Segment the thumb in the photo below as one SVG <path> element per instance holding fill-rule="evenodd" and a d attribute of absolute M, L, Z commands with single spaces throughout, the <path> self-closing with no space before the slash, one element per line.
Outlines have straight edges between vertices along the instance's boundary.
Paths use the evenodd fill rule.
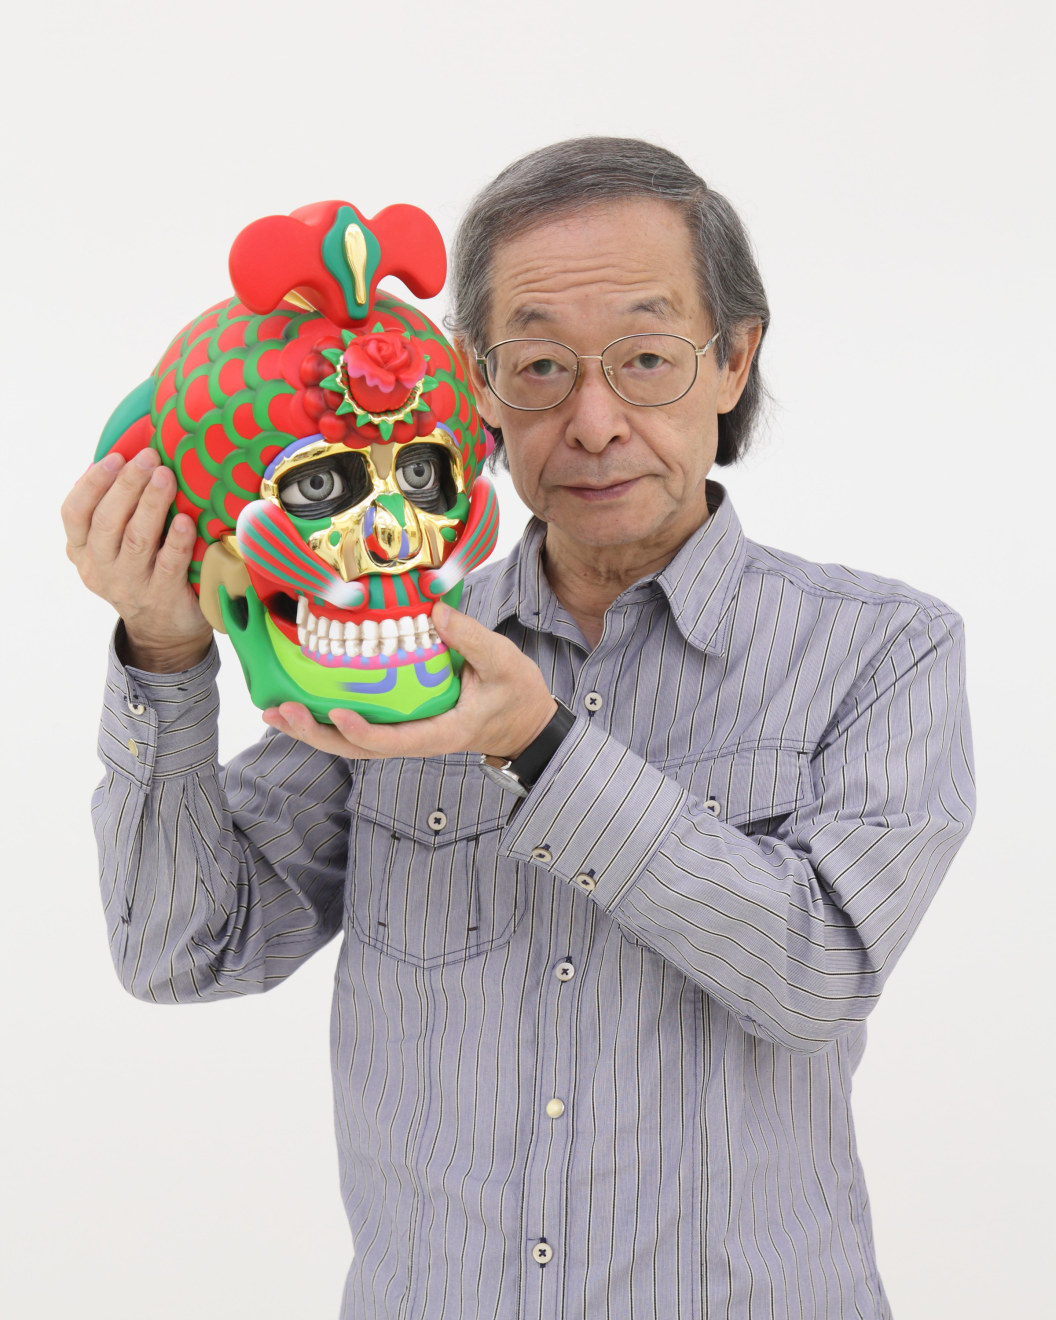
<path fill-rule="evenodd" d="M 500 640 L 497 635 L 474 619 L 439 600 L 433 607 L 432 621 L 442 640 L 449 646 L 460 653 L 476 672 L 483 678 L 489 678 L 496 665 L 496 645 Z"/>

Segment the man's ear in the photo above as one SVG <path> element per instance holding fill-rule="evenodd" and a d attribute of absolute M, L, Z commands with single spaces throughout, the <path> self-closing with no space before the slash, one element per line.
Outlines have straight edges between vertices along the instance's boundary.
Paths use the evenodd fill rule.
<path fill-rule="evenodd" d="M 717 411 L 721 414 L 728 413 L 736 406 L 747 382 L 752 361 L 761 341 L 763 330 L 761 322 L 743 324 L 735 330 L 729 358 L 723 368 L 717 398 Z"/>
<path fill-rule="evenodd" d="M 497 414 L 495 397 L 486 384 L 475 354 L 462 338 L 454 337 L 453 341 L 466 366 L 471 387 L 477 404 L 478 410 L 486 425 L 493 430 L 499 429 L 501 424 Z"/>

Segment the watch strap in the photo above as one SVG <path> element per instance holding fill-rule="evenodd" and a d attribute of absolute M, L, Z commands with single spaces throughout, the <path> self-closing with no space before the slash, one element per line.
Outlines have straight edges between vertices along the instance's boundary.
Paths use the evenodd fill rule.
<path fill-rule="evenodd" d="M 556 752 L 573 725 L 576 718 L 570 709 L 555 697 L 558 709 L 540 733 L 519 756 L 509 762 L 509 769 L 526 789 L 534 785 Z"/>

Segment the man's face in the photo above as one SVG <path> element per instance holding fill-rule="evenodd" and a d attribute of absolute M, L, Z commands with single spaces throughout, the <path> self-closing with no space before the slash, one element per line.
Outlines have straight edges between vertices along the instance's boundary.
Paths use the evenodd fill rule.
<path fill-rule="evenodd" d="M 705 480 L 716 456 L 719 414 L 732 408 L 744 383 L 735 365 L 719 368 L 714 348 L 702 358 L 693 388 L 677 402 L 655 408 L 627 404 L 608 386 L 598 361 L 582 363 L 578 383 L 566 401 L 544 412 L 524 412 L 505 405 L 475 377 L 480 410 L 489 423 L 502 429 L 515 489 L 529 508 L 580 553 L 603 547 L 638 548 L 644 566 L 654 556 L 671 554 L 707 517 Z M 526 232 L 498 248 L 492 269 L 492 308 L 489 343 L 520 337 L 552 338 L 583 354 L 598 354 L 615 339 L 638 333 L 674 333 L 702 347 L 714 331 L 699 294 L 689 232 L 680 214 L 670 204 L 650 199 L 631 199 L 583 210 Z"/>

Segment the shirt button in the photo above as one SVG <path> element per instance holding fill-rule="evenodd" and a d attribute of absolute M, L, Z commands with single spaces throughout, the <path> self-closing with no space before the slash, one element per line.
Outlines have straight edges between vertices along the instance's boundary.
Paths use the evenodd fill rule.
<path fill-rule="evenodd" d="M 564 961 L 555 966 L 554 973 L 558 980 L 563 982 L 571 980 L 575 974 L 575 967 L 570 961 Z"/>
<path fill-rule="evenodd" d="M 138 758 L 138 746 L 134 739 L 128 738 L 127 745 L 128 749 L 133 756 Z"/>
<path fill-rule="evenodd" d="M 544 864 L 550 864 L 553 860 L 553 856 L 551 851 L 545 844 L 532 849 L 531 854 L 532 860 Z"/>
<path fill-rule="evenodd" d="M 574 882 L 585 891 L 589 892 L 595 889 L 596 885 L 594 874 L 587 872 L 578 873 L 574 878 Z"/>
<path fill-rule="evenodd" d="M 144 714 L 146 707 L 140 703 L 136 703 L 129 699 L 126 704 L 130 713 L 136 716 L 140 716 Z"/>
<path fill-rule="evenodd" d="M 532 1249 L 532 1258 L 539 1264 L 544 1266 L 553 1258 L 553 1251 L 549 1244 L 544 1241 L 539 1241 Z"/>
<path fill-rule="evenodd" d="M 427 820 L 429 828 L 436 832 L 438 832 L 445 828 L 447 821 L 446 813 L 439 809 L 437 809 L 430 814 Z"/>
<path fill-rule="evenodd" d="M 705 810 L 714 816 L 719 816 L 721 809 L 721 805 L 717 799 L 709 798 L 704 804 Z"/>
<path fill-rule="evenodd" d="M 558 1098 L 554 1098 L 546 1103 L 546 1113 L 552 1119 L 556 1119 L 561 1117 L 565 1110 L 564 1102 Z"/>
<path fill-rule="evenodd" d="M 603 705 L 603 698 L 600 693 L 593 691 L 584 696 L 584 704 L 587 710 L 593 713 L 599 711 Z"/>

